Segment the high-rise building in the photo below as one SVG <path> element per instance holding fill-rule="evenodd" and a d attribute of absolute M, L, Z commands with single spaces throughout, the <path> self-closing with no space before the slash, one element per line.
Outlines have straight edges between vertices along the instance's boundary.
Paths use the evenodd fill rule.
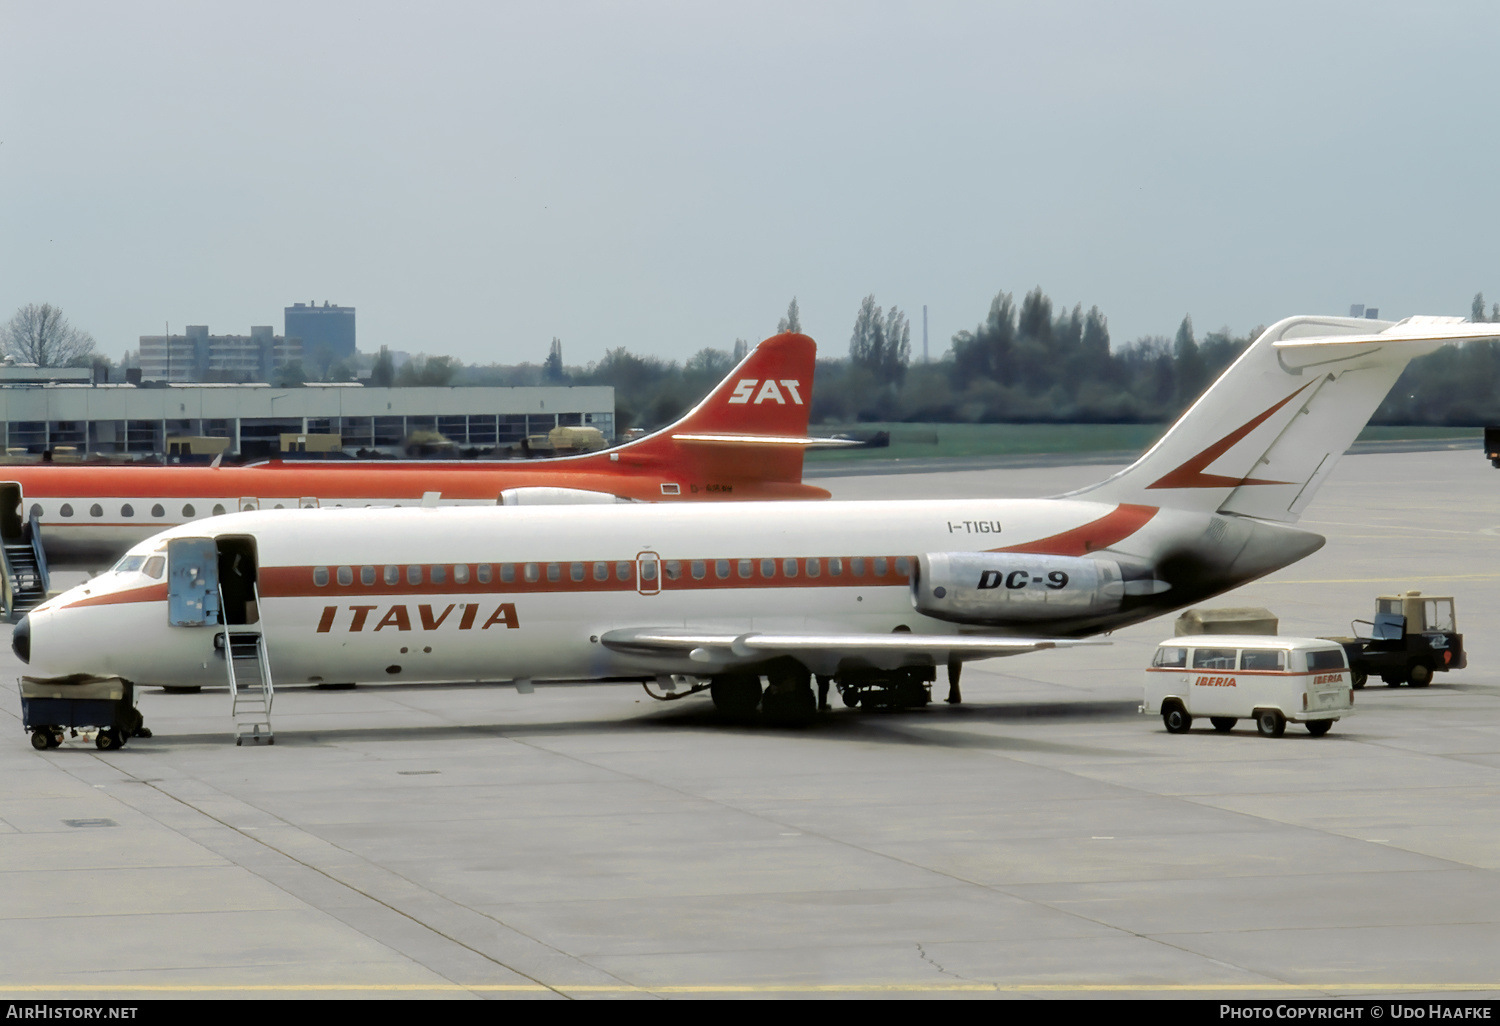
<path fill-rule="evenodd" d="M 284 331 L 287 338 L 301 338 L 305 361 L 319 361 L 323 349 L 327 350 L 329 361 L 353 359 L 356 348 L 355 308 L 331 305 L 326 300 L 322 305 L 297 303 L 284 309 Z"/>

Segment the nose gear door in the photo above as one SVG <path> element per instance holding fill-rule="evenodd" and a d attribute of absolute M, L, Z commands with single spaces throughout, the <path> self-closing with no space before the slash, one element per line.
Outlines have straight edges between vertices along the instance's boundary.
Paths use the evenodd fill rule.
<path fill-rule="evenodd" d="M 169 623 L 174 626 L 195 626 L 218 625 L 220 618 L 218 567 L 218 554 L 215 540 L 206 538 L 179 538 L 169 541 L 167 546 Z"/>

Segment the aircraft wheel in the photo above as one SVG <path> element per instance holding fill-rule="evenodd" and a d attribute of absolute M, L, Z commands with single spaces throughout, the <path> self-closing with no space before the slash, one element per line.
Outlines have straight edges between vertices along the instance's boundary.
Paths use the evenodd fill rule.
<path fill-rule="evenodd" d="M 1231 730 L 1237 722 L 1236 718 L 1228 717 L 1210 717 L 1210 721 L 1215 730 L 1221 732 L 1227 732 Z"/>
<path fill-rule="evenodd" d="M 41 730 L 32 731 L 31 738 L 31 743 L 34 748 L 38 750 L 45 750 L 52 747 L 50 737 L 47 733 Z"/>
<path fill-rule="evenodd" d="M 754 713 L 761 700 L 761 686 L 759 676 L 751 674 L 724 674 L 713 677 L 710 687 L 710 695 L 716 708 L 724 715 L 737 718 L 746 717 Z"/>
<path fill-rule="evenodd" d="M 1431 666 L 1423 662 L 1413 663 L 1409 669 L 1408 676 L 1410 686 L 1421 688 L 1426 687 L 1430 684 L 1433 672 Z"/>
<path fill-rule="evenodd" d="M 97 748 L 102 751 L 106 751 L 119 747 L 118 739 L 112 729 L 105 729 L 99 731 L 96 736 L 95 743 Z"/>
<path fill-rule="evenodd" d="M 1188 715 L 1181 703 L 1175 701 L 1163 709 L 1162 716 L 1165 727 L 1170 733 L 1181 734 L 1189 732 L 1193 718 Z"/>
<path fill-rule="evenodd" d="M 1368 678 L 1367 673 L 1362 671 L 1351 671 L 1351 681 L 1353 689 L 1361 689 L 1366 685 Z"/>
<path fill-rule="evenodd" d="M 840 696 L 844 705 L 849 708 L 854 708 L 860 705 L 861 697 L 859 690 L 853 687 L 844 687 L 840 686 Z"/>
<path fill-rule="evenodd" d="M 1326 735 L 1331 728 L 1333 720 L 1315 720 L 1306 723 L 1307 730 L 1313 737 L 1320 737 Z"/>
<path fill-rule="evenodd" d="M 1259 733 L 1266 737 L 1282 737 L 1285 731 L 1286 721 L 1284 716 L 1277 710 L 1261 710 L 1256 713 L 1256 723 Z"/>

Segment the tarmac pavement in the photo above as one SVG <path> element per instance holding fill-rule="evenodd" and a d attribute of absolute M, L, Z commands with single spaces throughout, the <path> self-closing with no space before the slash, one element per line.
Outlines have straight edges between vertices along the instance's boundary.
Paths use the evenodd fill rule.
<path fill-rule="evenodd" d="M 837 708 L 800 730 L 723 724 L 703 695 L 663 705 L 633 686 L 552 688 L 373 686 L 345 692 L 289 687 L 276 694 L 274 746 L 234 746 L 226 692 L 141 697 L 154 736 L 104 754 L 80 738 L 46 753 L 28 745 L 13 685 L 0 694 L 0 926 L 0 995 L 14 999 L 198 996 L 613 997 L 876 995 L 1280 998 L 1500 996 L 1500 640 L 1500 476 L 1475 451 L 1354 455 L 1341 462 L 1299 525 L 1329 537 L 1320 553 L 1214 603 L 1271 607 L 1286 634 L 1345 634 L 1381 594 L 1409 588 L 1454 595 L 1471 662 L 1422 690 L 1372 685 L 1357 693 L 1356 712 L 1319 740 L 1292 724 L 1283 739 L 1261 739 L 1250 725 L 1173 736 L 1138 710 L 1144 666 L 1173 625 L 1167 618 L 1116 633 L 1113 645 L 992 660 L 964 668 L 964 704 L 885 714 Z M 832 478 L 838 498 L 1051 494 L 1102 478 L 1110 467 L 1051 467 Z M 12 682 L 22 669 L 4 644 L 0 674 Z"/>

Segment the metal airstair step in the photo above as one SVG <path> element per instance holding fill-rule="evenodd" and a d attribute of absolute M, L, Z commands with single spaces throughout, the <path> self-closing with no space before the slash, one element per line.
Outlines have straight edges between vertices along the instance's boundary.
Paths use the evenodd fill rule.
<path fill-rule="evenodd" d="M 232 700 L 232 716 L 237 747 L 247 739 L 274 745 L 275 741 L 270 719 L 274 690 L 264 630 L 232 630 L 227 623 L 214 642 L 219 657 L 224 659 Z M 227 647 L 230 658 L 223 658 Z M 224 608 L 221 590 L 220 609 Z"/>

